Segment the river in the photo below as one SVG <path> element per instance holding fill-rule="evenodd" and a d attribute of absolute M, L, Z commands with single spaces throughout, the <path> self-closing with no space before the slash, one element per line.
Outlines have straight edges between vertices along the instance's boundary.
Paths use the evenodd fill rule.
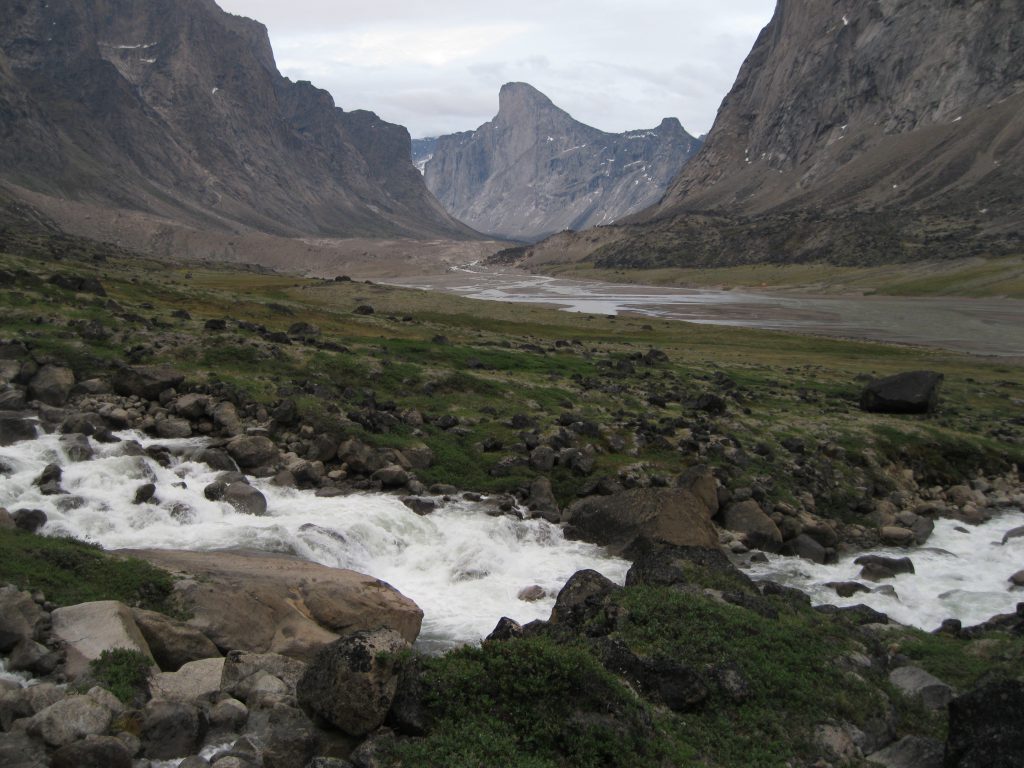
<path fill-rule="evenodd" d="M 410 288 L 448 292 L 475 299 L 548 305 L 568 311 L 605 315 L 626 314 L 699 323 L 747 327 L 940 348 L 972 354 L 1024 359 L 1024 301 L 1009 299 L 976 299 L 952 297 L 818 296 L 792 293 L 655 287 L 555 278 L 516 270 L 487 268 L 469 264 L 438 275 L 389 279 L 383 282 Z"/>

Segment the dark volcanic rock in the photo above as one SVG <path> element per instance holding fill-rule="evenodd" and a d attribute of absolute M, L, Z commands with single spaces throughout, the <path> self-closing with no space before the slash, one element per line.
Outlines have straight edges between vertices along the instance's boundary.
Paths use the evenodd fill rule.
<path fill-rule="evenodd" d="M 657 128 L 612 135 L 579 123 L 526 83 L 508 83 L 500 89 L 498 115 L 475 131 L 439 137 L 424 171 L 427 185 L 450 213 L 479 231 L 513 239 L 532 240 L 566 229 L 582 229 L 611 222 L 656 202 L 688 158 L 698 150 L 700 142 L 687 134 L 676 118 L 666 118 Z"/>
<path fill-rule="evenodd" d="M 907 414 L 933 413 L 938 404 L 939 387 L 943 379 L 943 374 L 926 371 L 916 371 L 900 374 L 870 382 L 862 392 L 860 400 L 861 409 L 869 412 Z"/>

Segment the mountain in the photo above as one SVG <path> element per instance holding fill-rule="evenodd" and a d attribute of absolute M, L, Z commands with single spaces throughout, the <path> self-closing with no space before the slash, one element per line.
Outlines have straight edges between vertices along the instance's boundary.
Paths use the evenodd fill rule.
<path fill-rule="evenodd" d="M 473 131 L 440 137 L 424 172 L 428 187 L 454 217 L 479 231 L 509 239 L 532 240 L 566 229 L 582 229 L 608 223 L 653 204 L 663 195 L 669 183 L 700 143 L 684 131 L 677 118 L 667 118 L 657 128 L 617 134 L 606 133 L 576 121 L 536 89 L 525 83 L 508 83 L 500 89 L 497 117 Z"/>
<path fill-rule="evenodd" d="M 410 136 L 403 127 L 386 123 L 370 112 L 337 109 L 330 95 L 307 82 L 291 82 L 277 71 L 266 28 L 258 22 L 225 13 L 211 0 L 32 0 L 13 0 L 0 4 L 0 176 L 9 193 L 60 208 L 62 204 L 128 211 L 205 230 L 233 232 L 253 231 L 285 236 L 472 238 L 477 235 L 451 218 L 429 193 L 410 159 Z"/>
<path fill-rule="evenodd" d="M 568 247 L 604 267 L 699 266 L 736 263 L 825 260 L 846 265 L 1020 252 L 1024 235 L 1024 62 L 1024 5 L 1017 0 L 917 2 L 913 0 L 868 0 L 858 3 L 824 3 L 817 0 L 779 0 L 773 19 L 761 33 L 724 102 L 701 152 L 684 167 L 661 202 L 585 248 L 564 238 L 529 255 L 539 262 Z"/>

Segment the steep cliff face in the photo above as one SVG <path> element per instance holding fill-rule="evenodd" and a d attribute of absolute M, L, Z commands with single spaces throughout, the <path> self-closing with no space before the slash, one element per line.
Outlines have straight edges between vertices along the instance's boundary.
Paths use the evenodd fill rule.
<path fill-rule="evenodd" d="M 629 227 L 605 234 L 588 257 L 603 266 L 704 265 L 756 261 L 828 260 L 848 264 L 1010 253 L 1024 248 L 1024 5 L 1017 0 L 862 0 L 779 0 L 773 20 L 761 33 L 722 106 L 702 151 L 681 170 L 662 202 L 632 219 Z"/>
<path fill-rule="evenodd" d="M 391 236 L 473 236 L 469 230 L 450 218 L 429 193 L 409 159 L 410 138 L 404 128 L 384 122 L 370 112 L 338 110 L 327 92 L 283 78 L 276 68 L 266 29 L 259 23 L 222 12 L 212 0 L 12 0 L 0 5 L 0 175 L 7 182 L 56 197 L 151 213 L 198 227 L 227 230 L 248 228 L 281 235 Z"/>
<path fill-rule="evenodd" d="M 524 83 L 509 83 L 500 89 L 498 115 L 478 130 L 441 137 L 424 169 L 428 187 L 454 217 L 480 231 L 512 239 L 531 240 L 565 229 L 581 229 L 608 223 L 642 209 L 661 198 L 669 182 L 700 144 L 685 132 L 677 119 L 669 117 L 656 128 L 613 135 L 577 122 L 536 89 Z"/>

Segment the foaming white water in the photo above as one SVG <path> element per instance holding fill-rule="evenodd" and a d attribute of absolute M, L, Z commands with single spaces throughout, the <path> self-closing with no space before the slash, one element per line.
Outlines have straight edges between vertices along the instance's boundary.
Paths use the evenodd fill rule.
<path fill-rule="evenodd" d="M 27 687 L 31 684 L 33 680 L 29 674 L 22 672 L 7 671 L 7 659 L 0 657 L 0 681 L 12 682 L 16 683 L 19 687 Z"/>
<path fill-rule="evenodd" d="M 970 526 L 951 520 L 937 520 L 934 533 L 925 546 L 910 550 L 883 548 L 871 552 L 890 557 L 910 557 L 915 567 L 915 574 L 901 574 L 878 584 L 857 579 L 861 567 L 853 563 L 858 555 L 846 556 L 836 565 L 818 565 L 798 558 L 770 555 L 768 564 L 753 564 L 747 573 L 754 579 L 768 579 L 798 588 L 810 594 L 814 603 L 847 606 L 862 603 L 887 614 L 896 621 L 928 630 L 936 629 L 946 618 L 960 619 L 966 627 L 983 622 L 997 614 L 1013 612 L 1017 603 L 1024 602 L 1024 589 L 1014 588 L 1007 579 L 1024 567 L 1024 537 L 1013 538 L 1002 544 L 1003 535 L 1010 530 L 1024 525 L 1024 512 L 1018 510 L 1006 513 L 982 525 Z M 859 593 L 850 598 L 841 598 L 826 583 L 856 580 L 872 589 L 887 583 L 895 589 L 895 596 L 883 592 Z"/>
<path fill-rule="evenodd" d="M 49 516 L 43 534 L 73 536 L 108 548 L 157 548 L 203 550 L 245 548 L 296 554 L 328 566 L 350 568 L 384 580 L 415 601 L 426 613 L 420 642 L 429 648 L 478 641 L 505 615 L 522 622 L 548 617 L 558 590 L 577 569 L 592 568 L 621 584 L 629 564 L 590 544 L 565 540 L 560 529 L 540 520 L 525 521 L 486 515 L 481 505 L 461 501 L 449 503 L 425 518 L 414 514 L 392 495 L 363 494 L 334 498 L 317 498 L 312 492 L 278 488 L 263 480 L 251 481 L 268 499 L 268 515 L 259 518 L 237 512 L 227 503 L 206 500 L 202 490 L 220 474 L 206 465 L 182 458 L 166 469 L 147 457 L 125 455 L 125 444 L 94 444 L 95 456 L 91 461 L 69 463 L 55 435 L 45 437 L 0 449 L 0 459 L 14 471 L 0 486 L 0 507 L 41 509 Z M 63 465 L 62 496 L 43 496 L 32 483 L 48 462 Z M 146 445 L 159 444 L 184 457 L 204 445 L 202 440 L 155 440 L 127 431 L 118 436 Z M 156 484 L 155 503 L 133 504 L 136 488 L 147 481 Z M 531 604 L 517 599 L 519 591 L 534 584 L 546 589 L 546 598 Z"/>

